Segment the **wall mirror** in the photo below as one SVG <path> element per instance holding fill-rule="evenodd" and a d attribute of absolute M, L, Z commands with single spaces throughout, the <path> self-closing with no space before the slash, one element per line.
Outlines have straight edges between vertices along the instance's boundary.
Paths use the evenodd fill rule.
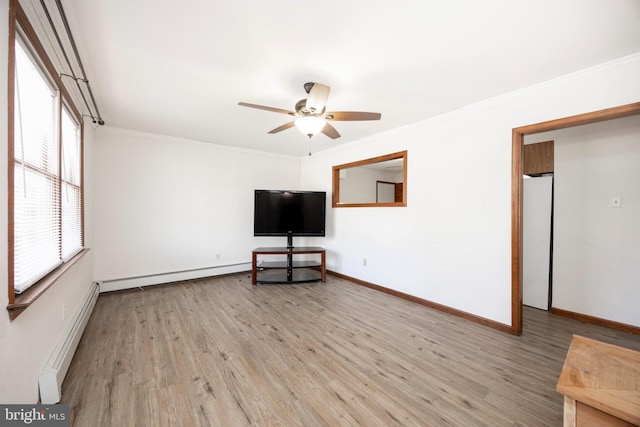
<path fill-rule="evenodd" d="M 335 166 L 332 171 L 332 207 L 393 207 L 406 206 L 407 196 L 407 150 L 368 159 Z"/>

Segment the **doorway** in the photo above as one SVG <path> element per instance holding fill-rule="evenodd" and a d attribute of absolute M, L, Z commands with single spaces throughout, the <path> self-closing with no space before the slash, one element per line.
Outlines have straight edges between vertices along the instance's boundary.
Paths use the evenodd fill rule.
<path fill-rule="evenodd" d="M 511 332 L 515 335 L 521 335 L 522 331 L 523 291 L 523 176 L 524 171 L 523 152 L 523 144 L 524 136 L 544 132 L 636 115 L 640 115 L 640 102 L 579 115 L 530 125 L 512 129 L 512 317 Z"/>

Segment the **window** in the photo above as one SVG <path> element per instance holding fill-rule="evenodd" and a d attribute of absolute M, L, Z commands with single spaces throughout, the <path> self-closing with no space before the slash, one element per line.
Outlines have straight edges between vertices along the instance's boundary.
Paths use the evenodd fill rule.
<path fill-rule="evenodd" d="M 61 157 L 62 161 L 61 170 L 62 191 L 61 198 L 62 235 L 61 244 L 61 256 L 63 261 L 68 260 L 82 249 L 82 202 L 80 156 L 80 137 L 79 126 L 72 118 L 67 109 L 63 107 L 61 124 L 62 128 L 61 135 Z"/>
<path fill-rule="evenodd" d="M 52 65 L 33 33 L 29 25 L 24 26 L 19 14 L 13 54 L 13 92 L 9 99 L 13 101 L 13 120 L 10 132 L 9 151 L 10 157 L 9 208 L 9 267 L 9 307 L 26 305 L 24 299 L 32 300 L 54 281 L 50 277 L 61 270 L 83 250 L 82 161 L 82 135 L 80 118 Z"/>
<path fill-rule="evenodd" d="M 56 121 L 58 94 L 44 78 L 21 44 L 17 40 L 15 50 L 14 145 L 14 290 L 19 294 L 60 264 L 59 237 L 59 216 L 58 143 Z"/>

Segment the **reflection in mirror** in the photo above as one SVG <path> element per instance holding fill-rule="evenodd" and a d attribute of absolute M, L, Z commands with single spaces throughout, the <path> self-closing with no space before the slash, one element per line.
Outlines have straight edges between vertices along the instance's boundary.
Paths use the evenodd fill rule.
<path fill-rule="evenodd" d="M 373 158 L 336 166 L 333 167 L 333 186 L 332 207 L 395 206 L 406 206 L 407 151 L 403 151 Z"/>

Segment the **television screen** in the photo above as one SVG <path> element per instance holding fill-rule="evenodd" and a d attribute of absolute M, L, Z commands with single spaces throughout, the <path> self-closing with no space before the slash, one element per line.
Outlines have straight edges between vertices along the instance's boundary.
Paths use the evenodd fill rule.
<path fill-rule="evenodd" d="M 326 192 L 303 191 L 267 190 L 255 190 L 254 219 L 254 236 L 325 236 Z"/>

